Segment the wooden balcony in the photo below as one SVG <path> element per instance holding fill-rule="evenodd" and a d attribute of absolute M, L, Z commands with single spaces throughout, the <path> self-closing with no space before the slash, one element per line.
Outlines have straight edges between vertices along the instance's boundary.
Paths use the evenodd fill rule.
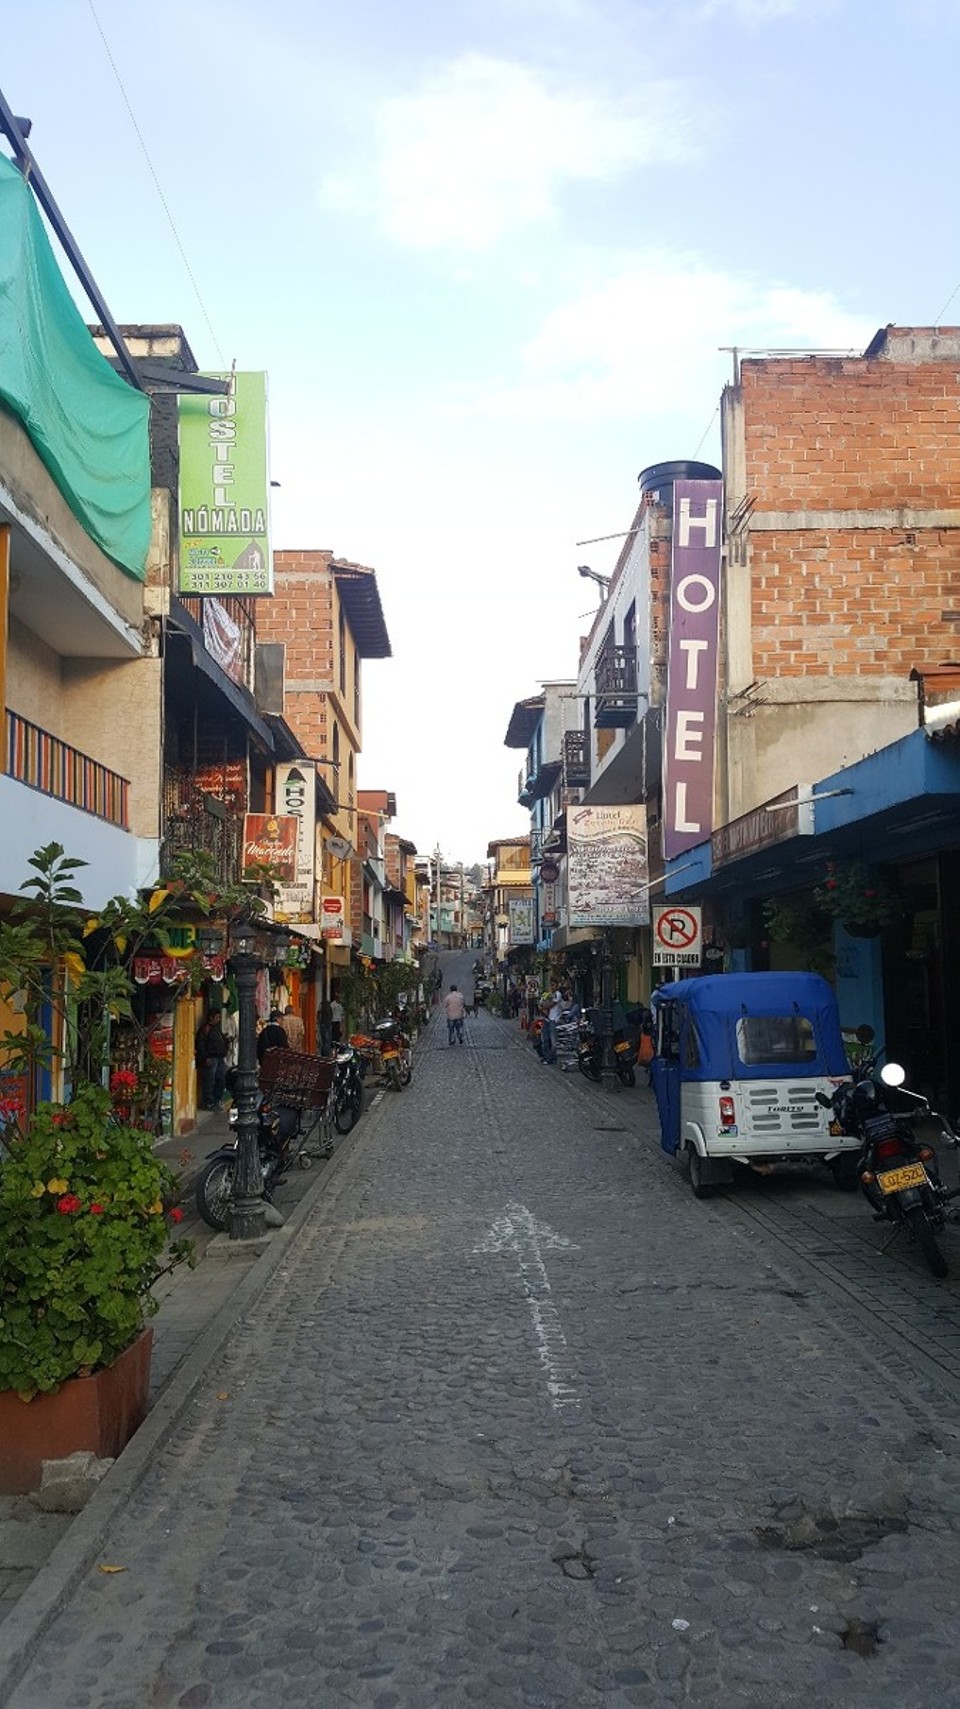
<path fill-rule="evenodd" d="M 588 787 L 590 782 L 590 765 L 588 743 L 588 732 L 581 730 L 565 732 L 563 739 L 563 782 L 565 788 L 577 788 Z"/>
<path fill-rule="evenodd" d="M 6 773 L 26 785 L 125 830 L 129 829 L 129 781 L 18 714 L 6 709 Z"/>
<path fill-rule="evenodd" d="M 596 728 L 627 728 L 636 722 L 638 702 L 636 654 L 633 648 L 614 646 L 606 649 L 598 656 L 596 667 L 594 721 Z"/>

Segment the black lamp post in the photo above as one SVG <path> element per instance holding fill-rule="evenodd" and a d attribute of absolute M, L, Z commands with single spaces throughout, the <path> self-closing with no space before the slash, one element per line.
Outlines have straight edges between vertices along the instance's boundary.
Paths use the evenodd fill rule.
<path fill-rule="evenodd" d="M 252 924 L 245 920 L 234 925 L 231 935 L 230 958 L 236 981 L 238 1004 L 238 1061 L 236 1078 L 237 1148 L 233 1203 L 229 1230 L 232 1241 L 262 1238 L 266 1229 L 262 1171 L 258 1140 L 257 1096 L 258 1092 L 258 1067 L 256 1051 L 256 982 L 260 961 L 254 952 L 255 934 Z"/>
<path fill-rule="evenodd" d="M 613 992 L 613 936 L 611 928 L 604 928 L 601 942 L 600 959 L 600 1002 L 603 1020 L 602 1033 L 602 1069 L 610 1073 L 616 1086 L 614 1041 Z"/>

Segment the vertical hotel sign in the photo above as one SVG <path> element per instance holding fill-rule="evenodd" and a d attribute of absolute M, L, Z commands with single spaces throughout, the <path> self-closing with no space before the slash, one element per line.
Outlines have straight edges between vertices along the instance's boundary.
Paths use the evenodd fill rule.
<path fill-rule="evenodd" d="M 663 836 L 665 858 L 670 859 L 710 837 L 713 825 L 714 759 L 719 640 L 722 481 L 676 481 L 674 499 L 665 755 L 665 804 Z"/>
<path fill-rule="evenodd" d="M 269 535 L 266 374 L 254 372 L 210 376 L 234 381 L 229 395 L 181 395 L 179 399 L 179 593 L 196 595 L 272 594 L 273 580 Z"/>
<path fill-rule="evenodd" d="M 309 764 L 284 763 L 277 766 L 275 796 L 279 815 L 293 817 L 299 822 L 294 883 L 279 886 L 275 904 L 275 918 L 286 923 L 306 923 L 314 921 L 315 853 L 316 847 L 315 772 Z"/>

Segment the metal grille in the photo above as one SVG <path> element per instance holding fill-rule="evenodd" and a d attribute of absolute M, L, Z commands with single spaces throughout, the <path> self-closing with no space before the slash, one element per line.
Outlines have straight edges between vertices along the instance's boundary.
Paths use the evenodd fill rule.
<path fill-rule="evenodd" d="M 195 776 L 179 768 L 167 767 L 164 774 L 164 823 L 161 859 L 161 876 L 169 877 L 173 857 L 180 852 L 202 852 L 212 857 L 216 879 L 227 886 L 241 879 L 242 838 L 242 814 L 237 812 L 231 802 L 219 801 L 199 788 Z"/>
<path fill-rule="evenodd" d="M 751 1129 L 755 1134 L 798 1134 L 820 1131 L 822 1124 L 821 1110 L 816 1101 L 815 1088 L 809 1084 L 781 1087 L 750 1084 L 744 1092 Z"/>

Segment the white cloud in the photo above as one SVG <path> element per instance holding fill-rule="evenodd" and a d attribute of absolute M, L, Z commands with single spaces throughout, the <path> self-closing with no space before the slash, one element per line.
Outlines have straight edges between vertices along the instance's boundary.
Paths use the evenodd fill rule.
<path fill-rule="evenodd" d="M 683 102 L 676 86 L 651 80 L 624 101 L 560 86 L 525 65 L 469 53 L 429 74 L 416 94 L 388 97 L 375 114 L 371 131 L 372 155 L 356 169 L 328 174 L 320 189 L 326 205 L 371 213 L 391 239 L 411 247 L 483 250 L 513 232 L 556 221 L 564 188 L 576 182 L 611 182 L 627 172 L 657 162 L 687 158 L 692 151 L 692 126 L 683 120 Z"/>
<path fill-rule="evenodd" d="M 717 355 L 720 346 L 792 347 L 860 351 L 875 328 L 874 321 L 850 314 L 827 292 L 801 290 L 712 268 L 693 257 L 661 253 L 639 256 L 599 286 L 554 309 L 521 352 L 516 376 L 460 396 L 450 402 L 452 412 L 544 421 L 623 418 L 659 412 L 674 417 L 703 409 L 706 399 L 716 396 L 718 373 L 729 372 L 730 358 Z"/>

